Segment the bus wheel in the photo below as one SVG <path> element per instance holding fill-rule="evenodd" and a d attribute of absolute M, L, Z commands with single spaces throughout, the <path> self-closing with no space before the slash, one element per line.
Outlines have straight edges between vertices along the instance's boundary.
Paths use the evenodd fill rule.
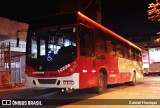
<path fill-rule="evenodd" d="M 131 83 L 130 81 L 129 84 L 131 86 L 135 86 L 136 84 L 136 73 L 134 72 L 132 79 Z"/>
<path fill-rule="evenodd" d="M 98 76 L 98 85 L 95 89 L 96 94 L 97 93 L 101 93 L 105 91 L 107 85 L 106 84 L 106 77 L 101 71 Z"/>

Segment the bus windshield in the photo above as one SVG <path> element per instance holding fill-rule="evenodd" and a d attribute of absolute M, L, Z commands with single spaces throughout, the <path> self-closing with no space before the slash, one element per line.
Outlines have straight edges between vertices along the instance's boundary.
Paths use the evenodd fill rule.
<path fill-rule="evenodd" d="M 39 70 L 39 66 L 44 67 L 40 69 L 43 70 L 57 70 L 63 66 L 68 64 L 74 61 L 76 57 L 77 53 L 76 46 L 77 46 L 76 41 L 76 27 L 60 27 L 62 26 L 53 29 L 50 29 L 38 31 L 33 31 L 28 34 L 28 40 L 27 38 L 28 43 L 27 48 L 27 64 Z"/>

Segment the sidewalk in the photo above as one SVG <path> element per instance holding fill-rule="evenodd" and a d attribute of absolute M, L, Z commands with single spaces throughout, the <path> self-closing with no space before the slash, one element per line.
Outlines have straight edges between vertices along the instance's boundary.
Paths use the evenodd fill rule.
<path fill-rule="evenodd" d="M 0 92 L 9 91 L 21 90 L 30 88 L 32 87 L 22 86 L 24 87 L 19 87 L 4 89 L 6 88 L 0 88 Z"/>

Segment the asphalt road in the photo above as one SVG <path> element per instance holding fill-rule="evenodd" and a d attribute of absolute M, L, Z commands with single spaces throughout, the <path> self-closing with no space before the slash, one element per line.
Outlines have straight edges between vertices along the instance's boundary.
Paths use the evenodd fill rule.
<path fill-rule="evenodd" d="M 25 105 L 25 106 L 20 105 L 16 106 L 12 105 L 13 106 L 0 106 L 0 108 L 49 108 L 53 108 L 57 107 L 62 108 L 95 108 L 93 107 L 100 108 L 150 108 L 160 108 L 160 78 L 159 76 L 155 76 L 153 77 L 145 77 L 139 81 L 138 82 L 136 86 L 128 86 L 124 84 L 121 84 L 108 86 L 108 88 L 104 93 L 100 94 L 95 94 L 90 92 L 90 89 L 77 90 L 72 93 L 68 94 L 59 92 L 59 91 L 52 89 L 46 89 L 38 90 L 34 88 L 26 88 L 7 90 L 1 90 L 0 93 L 0 99 L 18 99 L 37 100 L 42 99 L 49 102 L 49 103 L 53 103 L 50 101 L 58 100 L 62 101 L 67 102 L 67 105 L 59 104 L 61 105 L 51 105 L 35 106 L 31 105 L 29 106 Z"/>
<path fill-rule="evenodd" d="M 71 105 L 65 105 L 58 108 L 95 108 L 93 107 L 100 108 L 160 108 L 160 78 L 159 76 L 155 76 L 153 77 L 144 77 L 144 78 L 140 80 L 136 86 L 128 86 L 122 85 L 117 87 L 109 88 L 107 93 L 107 91 L 104 93 L 100 95 L 95 96 L 88 99 L 94 99 L 92 104 L 90 105 L 82 105 L 88 102 L 87 101 L 87 100 L 82 101 L 75 103 L 74 103 Z M 100 102 L 96 100 L 101 99 L 101 102 Z M 118 105 L 120 104 L 125 104 L 123 105 Z M 89 100 L 88 104 L 90 102 Z M 101 103 L 101 105 L 98 104 Z M 95 103 L 98 102 L 100 103 Z M 107 102 L 108 101 L 110 102 Z M 76 105 L 77 104 L 79 105 Z"/>

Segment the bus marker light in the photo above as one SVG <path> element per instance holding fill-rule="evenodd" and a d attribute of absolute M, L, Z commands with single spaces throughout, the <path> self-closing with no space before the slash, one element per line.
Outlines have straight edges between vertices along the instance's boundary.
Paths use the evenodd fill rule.
<path fill-rule="evenodd" d="M 82 70 L 83 73 L 86 73 L 88 71 L 86 70 Z"/>
<path fill-rule="evenodd" d="M 93 73 L 97 71 L 96 70 L 92 70 Z"/>
<path fill-rule="evenodd" d="M 116 74 L 110 74 L 110 77 L 116 77 Z"/>

